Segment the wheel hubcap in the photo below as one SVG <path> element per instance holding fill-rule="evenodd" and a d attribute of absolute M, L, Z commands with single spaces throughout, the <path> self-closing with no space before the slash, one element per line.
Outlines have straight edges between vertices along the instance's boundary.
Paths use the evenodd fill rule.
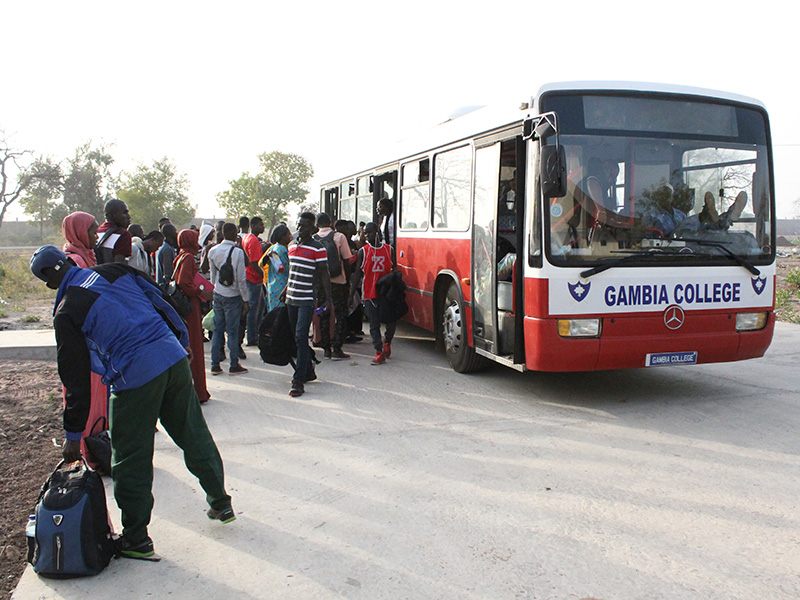
<path fill-rule="evenodd" d="M 448 352 L 457 353 L 460 349 L 462 333 L 460 312 L 458 302 L 453 301 L 445 308 L 443 316 L 443 337 L 445 348 Z"/>

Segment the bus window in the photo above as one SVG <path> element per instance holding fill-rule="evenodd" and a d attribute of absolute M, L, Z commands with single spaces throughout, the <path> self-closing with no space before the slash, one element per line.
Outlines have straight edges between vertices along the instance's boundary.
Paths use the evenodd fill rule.
<path fill-rule="evenodd" d="M 402 166 L 401 175 L 401 195 L 399 211 L 401 229 L 423 230 L 427 229 L 430 211 L 429 198 L 430 194 L 429 183 L 429 158 L 424 158 Z"/>
<path fill-rule="evenodd" d="M 355 221 L 356 216 L 355 191 L 355 183 L 351 180 L 340 184 L 340 191 L 341 189 L 338 219 L 351 220 Z"/>
<path fill-rule="evenodd" d="M 594 96 L 573 113 L 565 106 L 547 106 L 572 117 L 561 121 L 560 142 L 566 151 L 567 195 L 547 200 L 543 227 L 551 237 L 546 247 L 553 262 L 561 266 L 582 266 L 609 257 L 631 256 L 630 267 L 636 265 L 636 256 L 653 258 L 656 249 L 670 260 L 725 262 L 731 260 L 721 247 L 756 264 L 770 264 L 772 249 L 769 227 L 769 188 L 766 179 L 758 175 L 760 167 L 768 161 L 768 148 L 763 115 L 755 110 L 709 102 Z M 619 102 L 614 111 L 598 110 Z"/>
<path fill-rule="evenodd" d="M 348 198 L 343 198 L 340 203 L 339 219 L 355 221 L 356 216 L 355 205 L 355 197 L 350 197 Z"/>
<path fill-rule="evenodd" d="M 436 155 L 434 164 L 433 201 L 433 219 L 434 227 L 438 229 L 465 230 L 469 227 L 470 211 L 470 188 L 472 157 L 472 150 L 469 145 Z"/>
<path fill-rule="evenodd" d="M 348 182 L 343 182 L 341 185 L 341 197 L 346 198 L 355 195 L 355 185 L 352 180 Z"/>
<path fill-rule="evenodd" d="M 394 203 L 396 202 L 396 171 L 385 173 L 378 177 L 376 177 L 374 183 L 377 187 L 374 197 L 378 199 L 386 198 L 390 200 Z"/>
<path fill-rule="evenodd" d="M 366 223 L 374 221 L 373 194 L 373 177 L 371 176 L 358 177 L 357 182 L 357 216 L 357 223 L 363 222 Z"/>

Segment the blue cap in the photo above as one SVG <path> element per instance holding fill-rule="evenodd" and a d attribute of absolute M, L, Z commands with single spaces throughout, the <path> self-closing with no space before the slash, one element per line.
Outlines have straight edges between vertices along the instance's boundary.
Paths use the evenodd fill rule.
<path fill-rule="evenodd" d="M 36 250 L 31 258 L 30 265 L 31 272 L 38 278 L 47 283 L 52 273 L 46 276 L 43 272 L 44 269 L 51 268 L 57 271 L 63 267 L 66 263 L 67 257 L 65 253 L 54 245 L 45 245 Z"/>

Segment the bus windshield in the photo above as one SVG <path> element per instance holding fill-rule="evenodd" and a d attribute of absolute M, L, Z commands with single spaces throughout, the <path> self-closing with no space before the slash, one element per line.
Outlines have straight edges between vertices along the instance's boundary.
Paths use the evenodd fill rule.
<path fill-rule="evenodd" d="M 546 247 L 551 264 L 566 266 L 586 266 L 630 256 L 622 264 L 630 266 L 702 261 L 706 264 L 730 263 L 732 253 L 754 264 L 769 264 L 774 252 L 771 228 L 771 199 L 766 116 L 758 109 L 714 101 L 669 97 L 660 98 L 617 95 L 565 94 L 542 98 L 543 111 L 556 112 L 561 143 L 566 152 L 567 195 L 545 200 L 544 221 Z"/>

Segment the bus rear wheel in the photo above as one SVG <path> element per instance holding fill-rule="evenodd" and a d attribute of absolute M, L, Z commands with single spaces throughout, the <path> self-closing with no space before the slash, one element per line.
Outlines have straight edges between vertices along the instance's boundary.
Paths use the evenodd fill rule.
<path fill-rule="evenodd" d="M 442 307 L 442 339 L 446 355 L 449 363 L 455 372 L 464 373 L 473 372 L 484 366 L 485 362 L 468 344 L 464 309 L 460 291 L 456 283 L 452 282 L 447 290 Z"/>

